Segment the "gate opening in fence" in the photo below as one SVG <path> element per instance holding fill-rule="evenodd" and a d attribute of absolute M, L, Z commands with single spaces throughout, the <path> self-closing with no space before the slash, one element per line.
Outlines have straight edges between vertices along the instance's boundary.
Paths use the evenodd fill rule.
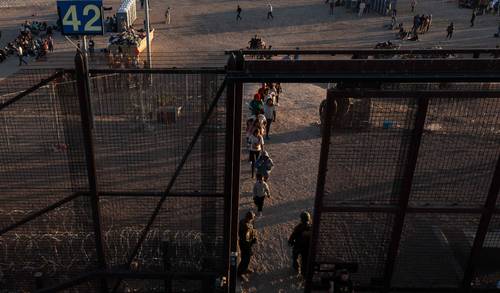
<path fill-rule="evenodd" d="M 499 50 L 374 50 L 284 51 L 230 51 L 226 68 L 180 69 L 88 69 L 78 54 L 75 70 L 26 71 L 1 86 L 0 108 L 0 291 L 126 292 L 134 288 L 149 292 L 235 292 L 236 278 L 243 86 L 247 83 L 265 82 L 300 83 L 330 83 L 322 116 L 322 141 L 313 219 L 313 233 L 304 291 L 324 293 L 337 271 L 348 268 L 358 291 L 477 292 L 494 291 L 500 278 L 500 203 L 497 199 L 500 186 L 500 59 L 490 57 Z M 300 61 L 282 57 L 300 54 Z"/>

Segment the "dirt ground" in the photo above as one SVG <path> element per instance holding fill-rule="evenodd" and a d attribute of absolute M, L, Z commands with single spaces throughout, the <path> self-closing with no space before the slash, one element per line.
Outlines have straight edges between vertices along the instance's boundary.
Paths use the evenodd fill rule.
<path fill-rule="evenodd" d="M 255 33 L 276 49 L 293 48 L 372 48 L 376 43 L 394 39 L 394 32 L 383 28 L 391 19 L 374 13 L 359 18 L 341 7 L 336 8 L 333 16 L 328 14 L 328 9 L 323 0 L 273 0 L 275 20 L 266 20 L 266 1 L 187 0 L 183 1 L 162 1 L 152 1 L 152 25 L 156 29 L 153 50 L 156 64 L 184 63 L 189 66 L 224 65 L 224 50 L 244 48 Z M 260 239 L 255 249 L 256 253 L 251 265 L 255 272 L 247 284 L 238 283 L 238 289 L 242 292 L 301 292 L 301 281 L 291 269 L 291 251 L 287 244 L 287 239 L 302 210 L 312 210 L 318 169 L 320 136 L 317 124 L 319 103 L 325 96 L 325 89 L 320 85 L 286 84 L 279 105 L 277 122 L 273 123 L 270 140 L 266 142 L 266 146 L 276 166 L 271 175 L 270 184 L 272 198 L 266 201 L 263 216 L 256 221 Z M 492 48 L 500 42 L 492 36 L 497 30 L 499 17 L 491 15 L 479 16 L 474 27 L 469 28 L 470 10 L 457 8 L 457 1 L 423 0 L 418 3 L 416 13 L 433 15 L 433 24 L 429 33 L 422 35 L 419 42 L 401 42 L 402 48 L 429 48 L 437 45 L 446 48 L 460 48 L 469 47 Z M 21 6 L 24 2 L 5 0 L 0 3 L 3 12 L 0 16 L 1 46 L 15 36 L 19 26 L 25 19 L 54 21 L 55 6 L 48 1 L 40 0 L 30 4 L 29 9 Z M 32 65 L 40 65 L 54 67 L 71 65 L 72 46 L 60 36 L 56 40 L 56 52 L 40 63 L 31 61 Z M 252 183 L 246 152 L 242 152 L 241 193 L 240 214 L 254 207 L 251 193 Z M 398 21 L 409 27 L 413 17 L 409 12 L 409 0 L 399 0 Z M 0 80 L 18 71 L 16 57 L 11 57 L 8 61 L 0 64 Z M 163 13 L 167 6 L 172 6 L 172 22 L 169 26 L 163 23 Z M 455 24 L 455 33 L 452 40 L 445 40 L 446 27 L 452 20 Z M 247 103 L 259 85 L 246 85 L 244 91 Z M 242 21 L 235 22 L 235 12 L 237 3 L 243 8 Z M 107 36 L 96 38 L 97 48 L 106 47 Z M 118 7 L 118 1 L 112 0 L 104 5 Z M 142 23 L 142 10 L 136 23 Z"/>

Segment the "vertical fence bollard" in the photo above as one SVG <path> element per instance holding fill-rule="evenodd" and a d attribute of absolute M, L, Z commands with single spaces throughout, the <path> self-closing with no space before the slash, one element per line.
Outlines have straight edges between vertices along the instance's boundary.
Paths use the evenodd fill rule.
<path fill-rule="evenodd" d="M 98 267 L 103 270 L 107 269 L 102 238 L 100 214 L 98 193 L 97 184 L 97 175 L 93 134 L 93 121 L 91 109 L 90 90 L 90 82 L 89 73 L 85 55 L 79 51 L 75 57 L 75 69 L 76 75 L 77 91 L 79 102 L 83 139 L 85 151 L 85 156 L 87 171 L 88 186 L 91 208 L 96 248 Z M 108 285 L 105 277 L 100 277 L 100 292 L 108 292 Z"/>

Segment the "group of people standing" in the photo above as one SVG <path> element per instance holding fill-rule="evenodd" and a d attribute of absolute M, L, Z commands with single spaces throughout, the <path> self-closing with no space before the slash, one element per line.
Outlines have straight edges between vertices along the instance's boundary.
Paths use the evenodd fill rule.
<path fill-rule="evenodd" d="M 27 63 L 24 58 L 31 55 L 37 59 L 44 56 L 49 52 L 54 51 L 53 28 L 45 23 L 36 22 L 32 23 L 26 21 L 21 27 L 19 35 L 12 43 L 9 43 L 8 47 L 14 47 L 19 60 L 19 66 Z"/>

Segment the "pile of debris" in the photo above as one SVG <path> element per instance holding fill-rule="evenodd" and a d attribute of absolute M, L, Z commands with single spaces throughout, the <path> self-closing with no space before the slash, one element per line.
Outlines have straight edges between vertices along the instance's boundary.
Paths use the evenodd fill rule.
<path fill-rule="evenodd" d="M 139 46 L 141 42 L 141 40 L 145 38 L 146 34 L 145 30 L 141 29 L 140 30 L 136 30 L 132 28 L 130 28 L 125 31 L 119 34 L 111 36 L 109 39 L 109 45 L 114 45 Z"/>

